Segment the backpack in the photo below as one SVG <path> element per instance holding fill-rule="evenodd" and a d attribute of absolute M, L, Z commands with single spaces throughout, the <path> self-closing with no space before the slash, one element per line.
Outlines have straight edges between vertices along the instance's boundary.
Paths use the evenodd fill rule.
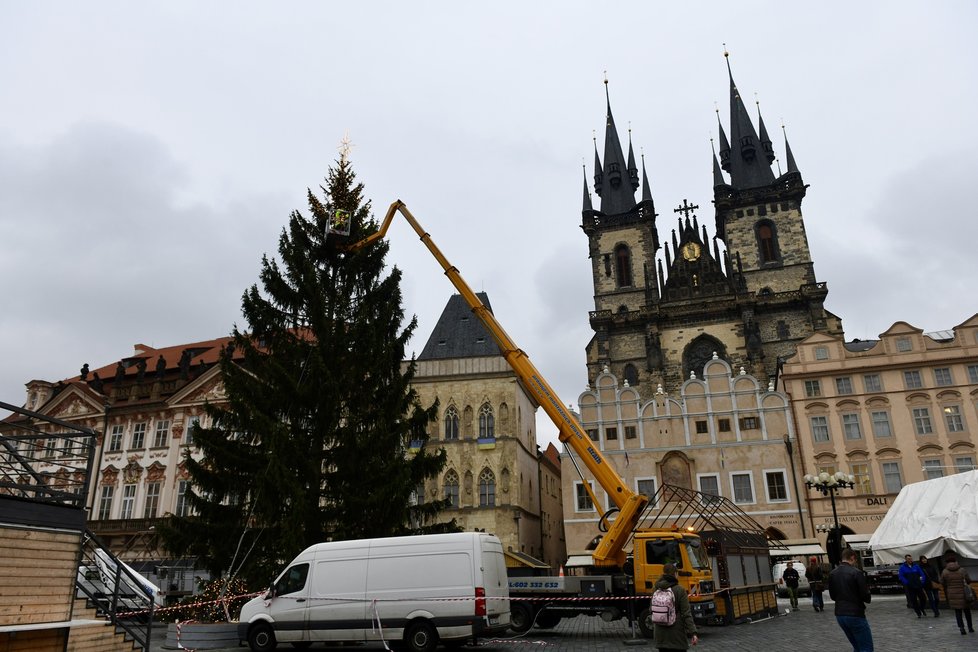
<path fill-rule="evenodd" d="M 676 601 L 674 592 L 670 589 L 657 589 L 654 593 L 651 599 L 650 611 L 652 623 L 669 626 L 676 624 Z"/>

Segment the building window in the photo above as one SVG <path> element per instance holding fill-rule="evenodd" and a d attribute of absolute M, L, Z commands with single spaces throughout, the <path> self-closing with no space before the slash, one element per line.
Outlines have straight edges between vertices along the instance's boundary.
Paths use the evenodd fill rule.
<path fill-rule="evenodd" d="M 444 489 L 443 494 L 445 500 L 449 501 L 450 507 L 457 508 L 459 507 L 459 478 L 457 474 L 454 470 L 450 470 L 445 474 L 444 481 Z"/>
<path fill-rule="evenodd" d="M 839 395 L 847 395 L 853 393 L 852 383 L 850 377 L 841 377 L 835 379 L 836 389 L 836 393 Z"/>
<path fill-rule="evenodd" d="M 882 462 L 882 469 L 885 487 L 887 493 L 899 493 L 903 486 L 899 462 Z"/>
<path fill-rule="evenodd" d="M 854 487 L 856 495 L 869 495 L 873 493 L 868 463 L 854 463 L 850 465 L 851 472 L 854 477 L 855 487 Z"/>
<path fill-rule="evenodd" d="M 160 482 L 154 482 L 146 485 L 146 493 L 144 515 L 143 517 L 149 519 L 157 516 L 159 506 L 160 490 Z"/>
<path fill-rule="evenodd" d="M 878 374 L 869 374 L 863 376 L 864 386 L 865 392 L 869 393 L 880 392 L 882 391 L 882 385 L 881 376 Z"/>
<path fill-rule="evenodd" d="M 779 320 L 777 323 L 777 334 L 779 339 L 785 340 L 790 338 L 790 328 L 788 324 L 783 320 Z"/>
<path fill-rule="evenodd" d="M 444 440 L 459 440 L 459 413 L 454 405 L 447 408 L 444 419 L 445 429 Z"/>
<path fill-rule="evenodd" d="M 765 477 L 768 502 L 784 502 L 788 501 L 788 495 L 785 475 L 784 471 L 765 471 Z"/>
<path fill-rule="evenodd" d="M 940 459 L 923 460 L 923 469 L 926 480 L 930 480 L 944 477 L 943 466 Z"/>
<path fill-rule="evenodd" d="M 168 443 L 169 420 L 157 421 L 153 447 L 158 448 L 166 447 Z"/>
<path fill-rule="evenodd" d="M 599 440 L 598 429 L 588 429 L 587 432 L 589 437 L 592 441 L 596 442 Z"/>
<path fill-rule="evenodd" d="M 754 501 L 754 497 L 752 485 L 752 478 L 750 473 L 733 473 L 731 476 L 731 483 L 733 492 L 734 502 L 738 504 L 752 504 Z"/>
<path fill-rule="evenodd" d="M 176 516 L 180 517 L 189 516 L 189 507 L 187 497 L 187 493 L 189 486 L 189 482 L 182 480 L 178 482 L 176 503 L 175 508 L 176 512 Z"/>
<path fill-rule="evenodd" d="M 183 444 L 188 446 L 194 444 L 195 434 L 195 430 L 201 426 L 201 421 L 200 417 L 194 416 L 189 418 L 187 427 L 185 431 Z"/>
<path fill-rule="evenodd" d="M 480 408 L 479 423 L 479 438 L 484 439 L 490 439 L 495 437 L 494 430 L 494 415 L 492 407 L 487 403 Z"/>
<path fill-rule="evenodd" d="M 934 433 L 929 412 L 929 408 L 923 407 L 912 409 L 915 431 L 917 435 L 925 435 Z"/>
<path fill-rule="evenodd" d="M 814 442 L 818 443 L 827 442 L 830 440 L 830 436 L 828 420 L 826 416 L 812 416 L 810 420 L 813 437 Z"/>
<path fill-rule="evenodd" d="M 759 425 L 758 417 L 754 416 L 747 417 L 742 417 L 740 420 L 740 430 L 750 430 L 757 429 Z"/>
<path fill-rule="evenodd" d="M 632 277 L 629 248 L 625 245 L 618 245 L 615 251 L 616 273 L 616 278 L 618 287 L 628 287 L 632 286 Z"/>
<path fill-rule="evenodd" d="M 719 432 L 731 432 L 731 422 L 729 418 L 719 418 L 717 422 Z"/>
<path fill-rule="evenodd" d="M 959 406 L 955 405 L 948 405 L 943 408 L 947 430 L 949 432 L 964 432 L 964 424 Z"/>
<path fill-rule="evenodd" d="M 496 488 L 495 477 L 492 471 L 488 468 L 484 468 L 479 477 L 479 503 L 480 507 L 493 507 L 496 503 Z"/>
<path fill-rule="evenodd" d="M 862 437 L 858 414 L 852 413 L 842 415 L 842 421 L 845 439 L 850 440 L 857 440 L 862 438 Z"/>
<path fill-rule="evenodd" d="M 607 427 L 605 431 L 606 440 L 617 440 L 618 438 L 617 427 Z"/>
<path fill-rule="evenodd" d="M 896 340 L 896 347 L 898 352 L 908 352 L 912 350 L 912 343 L 910 338 L 905 337 L 901 337 Z"/>
<path fill-rule="evenodd" d="M 634 387 L 639 385 L 639 380 L 636 367 L 632 364 L 626 364 L 623 369 L 623 377 L 628 386 Z"/>
<path fill-rule="evenodd" d="M 644 495 L 648 498 L 652 507 L 656 506 L 651 501 L 655 498 L 656 490 L 655 480 L 651 478 L 645 479 L 637 479 L 636 481 L 637 493 Z"/>
<path fill-rule="evenodd" d="M 697 434 L 703 434 L 708 433 L 708 422 L 705 420 L 696 420 L 695 423 L 695 429 Z"/>
<path fill-rule="evenodd" d="M 968 371 L 969 381 L 972 384 L 978 384 L 978 365 L 969 365 L 967 368 Z"/>
<path fill-rule="evenodd" d="M 816 360 L 828 360 L 829 356 L 827 347 L 821 346 L 817 346 L 814 350 Z"/>
<path fill-rule="evenodd" d="M 145 446 L 145 436 L 147 428 L 147 423 L 139 423 L 134 425 L 130 449 L 143 449 Z"/>
<path fill-rule="evenodd" d="M 124 431 L 124 426 L 120 425 L 114 425 L 112 428 L 109 440 L 109 445 L 108 452 L 118 452 L 122 451 Z"/>
<path fill-rule="evenodd" d="M 624 426 L 625 439 L 637 439 L 637 431 L 636 426 Z"/>
<path fill-rule="evenodd" d="M 133 517 L 133 512 L 137 488 L 137 484 L 125 484 L 123 487 L 124 491 L 123 493 L 120 517 L 122 519 L 129 519 Z"/>
<path fill-rule="evenodd" d="M 872 411 L 871 416 L 872 426 L 874 437 L 890 437 L 892 434 L 888 412 L 884 411 Z"/>
<path fill-rule="evenodd" d="M 922 380 L 920 371 L 916 370 L 905 371 L 904 374 L 905 385 L 907 389 L 916 389 L 922 387 Z"/>
<path fill-rule="evenodd" d="M 102 486 L 99 505 L 98 518 L 100 520 L 109 520 L 110 518 L 114 491 L 114 486 Z"/>
<path fill-rule="evenodd" d="M 780 259 L 778 247 L 776 230 L 773 223 L 768 220 L 764 220 L 757 223 L 756 230 L 760 260 L 761 264 L 776 262 Z"/>
<path fill-rule="evenodd" d="M 805 391 L 806 397 L 811 398 L 820 397 L 821 395 L 820 380 L 805 380 Z"/>
<path fill-rule="evenodd" d="M 575 482 L 575 499 L 576 501 L 575 508 L 577 512 L 582 512 L 592 511 L 596 510 L 585 485 L 581 482 Z M 592 486 L 589 481 L 588 487 Z"/>
<path fill-rule="evenodd" d="M 935 385 L 940 386 L 948 386 L 953 384 L 952 374 L 950 368 L 934 368 Z"/>
<path fill-rule="evenodd" d="M 699 491 L 706 496 L 713 497 L 720 497 L 719 478 L 717 475 L 703 475 L 699 477 Z M 709 504 L 711 501 L 707 498 L 702 498 L 703 502 Z"/>
<path fill-rule="evenodd" d="M 955 471 L 958 473 L 974 470 L 977 468 L 973 457 L 970 456 L 954 457 Z"/>

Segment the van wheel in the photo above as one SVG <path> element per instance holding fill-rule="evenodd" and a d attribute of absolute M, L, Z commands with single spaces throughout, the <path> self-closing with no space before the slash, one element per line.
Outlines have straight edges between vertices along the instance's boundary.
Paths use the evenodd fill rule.
<path fill-rule="evenodd" d="M 637 619 L 640 630 L 644 638 L 654 638 L 654 624 L 651 618 L 650 610 L 646 608 L 642 610 Z"/>
<path fill-rule="evenodd" d="M 272 627 L 266 623 L 257 623 L 250 628 L 248 635 L 248 641 L 250 649 L 254 652 L 270 652 L 276 649 L 277 645 L 274 633 Z"/>
<path fill-rule="evenodd" d="M 510 629 L 517 633 L 521 634 L 529 631 L 533 623 L 533 611 L 531 606 L 522 602 L 511 602 Z"/>
<path fill-rule="evenodd" d="M 408 627 L 404 639 L 408 649 L 411 652 L 431 652 L 437 646 L 438 638 L 435 628 L 427 621 L 422 620 L 414 623 Z"/>

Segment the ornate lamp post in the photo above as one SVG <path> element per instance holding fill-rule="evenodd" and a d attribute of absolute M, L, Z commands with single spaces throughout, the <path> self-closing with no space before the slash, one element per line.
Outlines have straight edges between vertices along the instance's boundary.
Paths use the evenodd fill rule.
<path fill-rule="evenodd" d="M 824 471 L 816 476 L 808 475 L 804 476 L 805 483 L 808 488 L 820 491 L 823 496 L 829 496 L 832 508 L 833 522 L 833 528 L 826 541 L 829 546 L 829 558 L 833 566 L 838 565 L 841 559 L 841 541 L 840 528 L 836 508 L 835 495 L 838 490 L 844 488 L 852 488 L 855 484 L 853 475 L 849 475 L 840 471 L 832 475 Z"/>

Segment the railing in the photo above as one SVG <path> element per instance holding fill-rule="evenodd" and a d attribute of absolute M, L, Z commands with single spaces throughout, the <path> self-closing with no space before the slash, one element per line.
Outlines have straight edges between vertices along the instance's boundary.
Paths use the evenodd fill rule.
<path fill-rule="evenodd" d="M 102 617 L 106 618 L 138 646 L 145 650 L 149 649 L 156 598 L 156 589 L 148 581 L 112 555 L 111 551 L 87 528 L 84 535 L 76 584 L 76 596 L 88 600 Z"/>
<path fill-rule="evenodd" d="M 84 508 L 90 481 L 90 475 L 97 443 L 95 431 L 1 402 L 0 408 L 12 411 L 28 418 L 6 424 L 10 429 L 0 435 L 0 494 L 42 502 Z M 49 430 L 41 429 L 43 423 Z"/>

